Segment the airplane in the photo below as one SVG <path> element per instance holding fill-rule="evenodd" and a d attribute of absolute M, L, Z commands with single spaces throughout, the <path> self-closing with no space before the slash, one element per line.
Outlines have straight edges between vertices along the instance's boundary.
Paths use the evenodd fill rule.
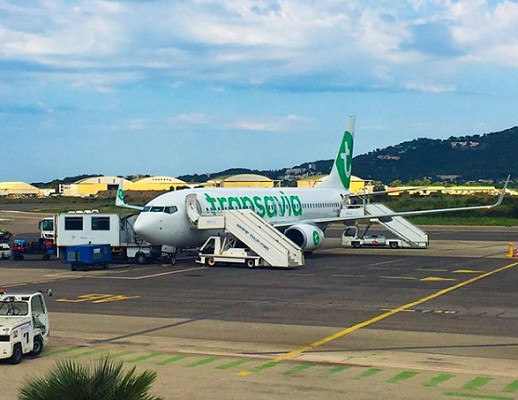
<path fill-rule="evenodd" d="M 509 177 L 496 203 L 488 205 L 396 212 L 378 215 L 347 212 L 351 199 L 365 195 L 350 192 L 355 116 L 350 116 L 336 157 L 330 174 L 324 181 L 313 188 L 204 188 L 186 189 L 163 194 L 150 201 L 144 207 L 124 203 L 123 179 L 121 179 L 115 205 L 122 207 L 141 210 L 133 228 L 140 238 L 154 245 L 172 248 L 173 253 L 179 249 L 186 249 L 200 246 L 211 236 L 224 233 L 222 231 L 193 229 L 193 219 L 198 215 L 215 215 L 223 210 L 242 209 L 251 209 L 271 225 L 279 229 L 305 252 L 311 252 L 321 246 L 328 225 L 335 222 L 348 223 L 364 219 L 373 219 L 388 220 L 396 216 L 412 216 L 459 211 L 490 209 L 500 205 L 505 194 Z"/>

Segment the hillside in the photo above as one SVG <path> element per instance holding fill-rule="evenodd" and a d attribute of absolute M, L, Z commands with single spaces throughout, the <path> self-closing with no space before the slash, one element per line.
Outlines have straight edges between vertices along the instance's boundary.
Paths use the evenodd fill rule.
<path fill-rule="evenodd" d="M 509 174 L 514 177 L 518 176 L 518 126 L 504 131 L 473 136 L 453 137 L 443 140 L 423 139 L 417 139 L 355 157 L 353 165 L 353 173 L 363 178 L 380 180 L 386 184 L 398 179 L 404 182 L 428 177 L 435 181 L 450 179 L 463 181 L 472 180 L 502 180 Z"/>
<path fill-rule="evenodd" d="M 484 180 L 489 181 L 503 181 L 510 173 L 513 178 L 518 178 L 518 126 L 503 131 L 472 136 L 452 137 L 443 140 L 422 138 L 409 141 L 354 157 L 352 170 L 353 174 L 365 179 L 371 179 L 388 184 L 396 180 L 400 180 L 405 183 L 417 179 L 429 178 L 433 181 L 450 181 L 459 182 Z M 244 168 L 234 168 L 207 174 L 197 174 L 178 176 L 178 178 L 187 182 L 205 182 L 209 179 L 236 174 L 251 173 L 263 175 L 275 180 L 280 180 L 285 185 L 294 184 L 295 180 L 310 175 L 328 174 L 334 160 L 319 160 L 277 170 L 252 170 Z M 33 184 L 39 187 L 57 187 L 59 183 L 68 183 L 93 175 L 83 175 L 45 183 L 41 181 Z"/>

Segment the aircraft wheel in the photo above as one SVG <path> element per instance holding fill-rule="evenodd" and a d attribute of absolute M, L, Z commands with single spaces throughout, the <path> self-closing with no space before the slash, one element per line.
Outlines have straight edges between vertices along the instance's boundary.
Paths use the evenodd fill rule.
<path fill-rule="evenodd" d="M 215 259 L 212 257 L 210 257 L 206 259 L 206 263 L 207 265 L 212 267 L 213 266 L 216 264 Z"/>

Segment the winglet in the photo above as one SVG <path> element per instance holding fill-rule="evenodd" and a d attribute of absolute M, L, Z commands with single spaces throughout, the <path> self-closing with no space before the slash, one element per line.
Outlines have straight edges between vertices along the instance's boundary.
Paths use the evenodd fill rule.
<path fill-rule="evenodd" d="M 490 206 L 488 206 L 488 208 L 492 208 L 500 205 L 501 204 L 506 193 L 508 184 L 510 179 L 510 175 L 508 175 L 501 193 L 496 203 Z"/>
<path fill-rule="evenodd" d="M 144 207 L 141 206 L 131 205 L 125 203 L 124 184 L 124 179 L 120 178 L 115 201 L 115 206 L 132 209 L 143 210 Z"/>

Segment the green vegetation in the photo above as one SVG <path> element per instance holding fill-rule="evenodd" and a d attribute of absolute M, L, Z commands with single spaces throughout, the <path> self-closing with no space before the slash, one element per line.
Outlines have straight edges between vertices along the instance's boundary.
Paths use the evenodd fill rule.
<path fill-rule="evenodd" d="M 53 400 L 57 399 L 66 400 L 116 400 L 120 399 L 131 400 L 160 400 L 160 398 L 149 394 L 150 387 L 156 378 L 156 373 L 152 371 L 145 371 L 137 375 L 135 366 L 124 374 L 122 362 L 115 362 L 106 357 L 99 360 L 91 367 L 82 365 L 72 360 L 60 361 L 42 378 L 28 378 L 25 385 L 20 389 L 18 399 L 23 400 Z"/>

